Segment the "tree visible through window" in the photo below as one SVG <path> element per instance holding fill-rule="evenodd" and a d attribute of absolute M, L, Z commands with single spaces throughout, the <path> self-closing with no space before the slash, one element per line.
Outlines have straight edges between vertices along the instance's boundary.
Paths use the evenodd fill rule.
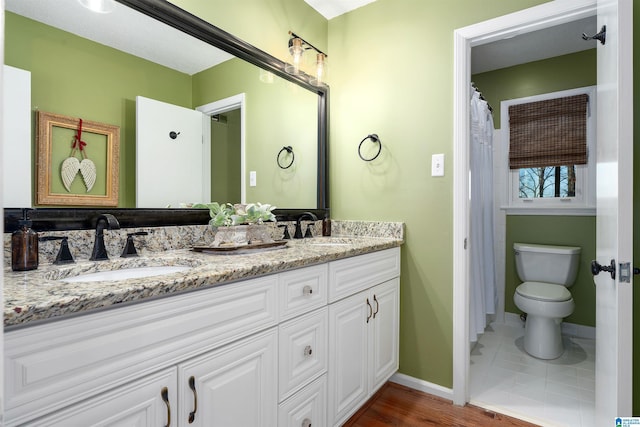
<path fill-rule="evenodd" d="M 576 172 L 575 165 L 567 166 L 555 166 L 527 168 L 523 168 L 519 169 L 519 197 L 528 199 L 541 198 L 575 197 L 576 187 Z"/>

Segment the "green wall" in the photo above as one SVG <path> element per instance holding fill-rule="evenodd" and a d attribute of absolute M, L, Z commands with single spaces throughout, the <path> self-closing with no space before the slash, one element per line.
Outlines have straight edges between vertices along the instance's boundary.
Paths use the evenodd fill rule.
<path fill-rule="evenodd" d="M 508 216 L 506 221 L 505 310 L 511 313 L 521 313 L 513 302 L 514 289 L 520 282 L 515 269 L 513 250 L 513 242 L 518 242 L 580 246 L 582 250 L 579 273 L 575 283 L 570 290 L 576 304 L 575 312 L 564 321 L 589 326 L 595 326 L 595 290 L 591 275 L 587 274 L 590 260 L 595 258 L 595 217 L 549 216 Z M 500 126 L 500 105 L 501 101 L 574 88 L 596 85 L 596 48 L 576 53 L 473 75 L 472 79 L 494 109 L 494 123 L 497 130 Z"/>
<path fill-rule="evenodd" d="M 514 289 L 521 283 L 517 275 L 513 247 L 513 242 L 518 242 L 582 247 L 577 279 L 570 290 L 575 303 L 575 309 L 572 315 L 564 319 L 568 322 L 588 326 L 595 326 L 595 287 L 590 271 L 590 261 L 595 258 L 595 216 L 533 216 L 517 215 L 507 217 L 506 225 L 505 294 L 505 311 L 512 313 L 522 313 L 513 302 Z"/>
<path fill-rule="evenodd" d="M 454 3 L 432 0 L 379 0 L 329 21 L 329 57 L 331 61 L 331 84 L 330 175 L 332 216 L 339 219 L 401 221 L 406 224 L 406 243 L 402 246 L 400 372 L 446 387 L 452 387 L 453 296 L 452 291 L 453 261 L 452 257 L 453 205 L 452 152 L 453 112 L 453 30 L 538 4 L 544 1 L 460 0 Z M 359 141 L 369 133 L 378 133 L 383 144 L 383 156 L 374 162 L 366 163 L 359 159 L 356 149 Z M 435 178 L 430 176 L 431 155 L 435 153 L 445 153 L 445 177 Z"/>
<path fill-rule="evenodd" d="M 5 20 L 5 64 L 31 71 L 32 103 L 33 109 L 106 123 L 120 127 L 120 164 L 119 207 L 135 207 L 135 97 L 139 95 L 190 108 L 192 104 L 191 87 L 191 77 L 187 75 L 37 22 L 6 11 Z M 31 135 L 36 135 L 34 127 Z"/>
<path fill-rule="evenodd" d="M 497 130 L 501 127 L 500 118 L 500 102 L 505 100 L 514 99 L 552 92 L 595 85 L 597 81 L 596 68 L 596 48 L 575 53 L 520 65 L 472 75 L 472 80 L 476 85 L 493 108 L 494 125 Z"/>
<path fill-rule="evenodd" d="M 247 186 L 247 201 L 273 204 L 280 208 L 306 208 L 316 206 L 317 156 L 317 95 L 276 76 L 270 84 L 260 80 L 261 70 L 257 67 L 238 59 L 232 59 L 193 76 L 193 97 L 194 107 L 241 93 L 245 93 L 247 125 L 246 130 L 246 167 L 247 183 L 249 171 L 257 171 L 257 186 L 253 187 Z M 295 161 L 291 168 L 282 170 L 276 163 L 277 152 L 284 146 L 293 146 Z"/>

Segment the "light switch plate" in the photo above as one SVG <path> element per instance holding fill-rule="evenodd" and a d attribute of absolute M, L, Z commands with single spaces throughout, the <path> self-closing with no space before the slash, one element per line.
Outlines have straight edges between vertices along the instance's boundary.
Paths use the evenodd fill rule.
<path fill-rule="evenodd" d="M 431 175 L 435 177 L 440 176 L 444 176 L 444 154 L 433 154 L 432 157 L 432 170 Z"/>
<path fill-rule="evenodd" d="M 257 184 L 257 176 L 256 171 L 250 171 L 249 181 L 250 181 L 249 185 L 254 188 Z"/>

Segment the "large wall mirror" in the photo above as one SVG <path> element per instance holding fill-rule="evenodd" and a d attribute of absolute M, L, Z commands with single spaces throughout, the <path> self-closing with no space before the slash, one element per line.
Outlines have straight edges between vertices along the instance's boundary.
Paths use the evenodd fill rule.
<path fill-rule="evenodd" d="M 164 0 L 117 0 L 110 14 L 95 14 L 84 10 L 77 0 L 6 0 L 5 64 L 31 72 L 32 109 L 58 113 L 121 126 L 121 151 L 119 208 L 135 208 L 138 191 L 161 191 L 163 187 L 137 188 L 136 169 L 141 159 L 137 158 L 136 96 L 140 96 L 191 110 L 198 108 L 207 114 L 211 143 L 210 153 L 206 159 L 198 152 L 191 162 L 210 162 L 211 200 L 218 201 L 271 203 L 282 209 L 283 214 L 305 210 L 328 210 L 327 151 L 328 88 L 312 86 L 305 75 L 290 75 L 285 72 L 285 63 Z M 283 169 L 277 163 L 277 154 L 285 145 L 294 148 L 295 160 L 291 168 Z M 168 175 L 183 175 L 174 155 L 175 170 L 163 164 L 159 167 Z M 95 33 L 94 29 L 102 29 L 101 41 L 91 41 L 85 33 Z M 258 173 L 255 187 L 249 179 L 252 171 Z M 170 203 L 203 201 L 191 197 Z M 95 20 L 115 19 L 111 24 L 97 24 Z M 158 148 L 155 152 L 160 163 L 164 150 Z M 161 204 L 145 208 L 166 208 L 168 204 Z M 166 120 L 158 119 L 156 125 L 161 128 Z M 160 130 L 169 139 L 169 128 Z"/>

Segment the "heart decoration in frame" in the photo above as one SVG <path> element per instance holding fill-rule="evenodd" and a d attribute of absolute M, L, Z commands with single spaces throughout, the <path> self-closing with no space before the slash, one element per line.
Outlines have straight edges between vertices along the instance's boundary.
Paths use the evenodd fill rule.
<path fill-rule="evenodd" d="M 63 184 L 67 191 L 71 193 L 71 185 L 78 173 L 81 175 L 88 193 L 92 189 L 96 181 L 97 173 L 97 169 L 94 162 L 88 158 L 85 148 L 88 144 L 81 139 L 82 133 L 82 126 L 83 122 L 80 118 L 77 132 L 72 143 L 72 150 L 70 156 L 63 161 L 61 167 L 61 176 Z M 77 150 L 81 153 L 82 161 L 75 157 Z"/>

